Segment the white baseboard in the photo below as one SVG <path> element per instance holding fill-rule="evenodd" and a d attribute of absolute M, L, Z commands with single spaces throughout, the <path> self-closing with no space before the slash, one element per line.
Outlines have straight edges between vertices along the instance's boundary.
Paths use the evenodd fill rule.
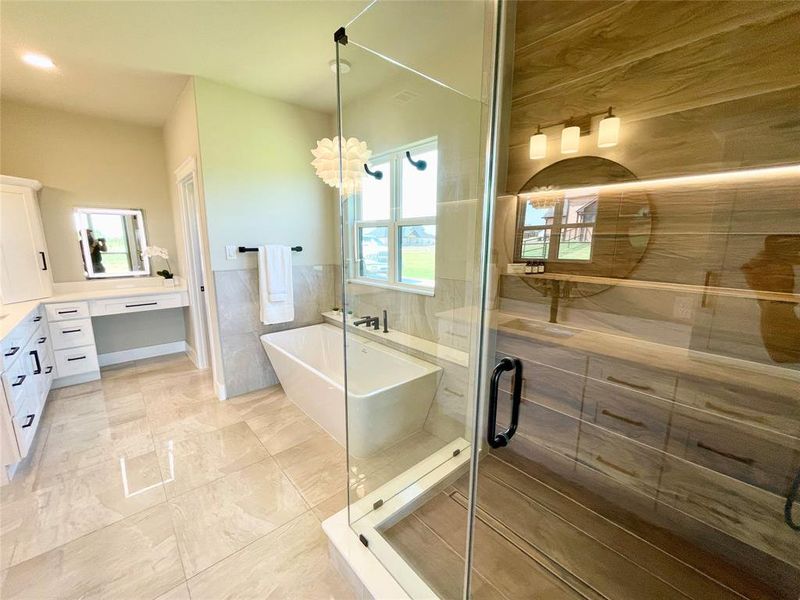
<path fill-rule="evenodd" d="M 101 375 L 99 370 L 86 373 L 56 378 L 52 381 L 51 389 L 57 389 L 73 385 L 76 385 L 100 379 Z"/>
<path fill-rule="evenodd" d="M 98 362 L 101 367 L 159 356 L 187 351 L 187 344 L 184 340 L 174 342 L 130 349 L 121 351 L 107 353 L 98 355 Z"/>
<path fill-rule="evenodd" d="M 186 342 L 186 351 L 185 349 L 187 355 L 191 361 L 195 366 L 198 370 L 200 367 L 198 363 L 198 358 L 195 348 L 190 345 Z"/>

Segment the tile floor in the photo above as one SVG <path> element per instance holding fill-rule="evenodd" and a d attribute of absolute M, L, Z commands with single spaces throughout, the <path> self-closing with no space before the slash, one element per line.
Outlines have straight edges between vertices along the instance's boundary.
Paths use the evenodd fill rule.
<path fill-rule="evenodd" d="M 346 457 L 342 448 L 288 400 L 279 385 L 222 403 L 215 400 L 209 374 L 195 370 L 184 355 L 173 355 L 104 369 L 102 380 L 51 392 L 34 448 L 11 483 L 0 490 L 0 596 L 6 600 L 55 598 L 176 599 L 271 598 L 352 598 L 354 593 L 334 567 L 320 522 L 346 505 Z M 376 484 L 354 467 L 353 490 L 361 495 Z M 374 473 L 387 472 L 393 462 L 381 455 L 367 466 Z M 411 440 L 413 447 L 429 447 L 432 441 Z"/>

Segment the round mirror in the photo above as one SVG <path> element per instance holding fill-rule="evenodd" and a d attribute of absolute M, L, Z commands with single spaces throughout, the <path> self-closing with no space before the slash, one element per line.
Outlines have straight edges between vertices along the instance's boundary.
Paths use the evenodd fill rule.
<path fill-rule="evenodd" d="M 618 163 L 601 157 L 589 156 L 566 159 L 547 166 L 529 179 L 519 192 L 515 250 L 515 262 L 546 261 L 546 275 L 541 278 L 525 279 L 530 286 L 546 288 L 554 281 L 560 281 L 558 294 L 567 297 L 581 297 L 604 291 L 613 282 L 603 281 L 608 278 L 625 278 L 633 271 L 646 251 L 652 228 L 651 204 L 646 192 L 635 190 L 621 190 L 611 184 L 638 180 L 632 172 Z M 547 274 L 565 276 L 558 279 L 547 279 Z"/>

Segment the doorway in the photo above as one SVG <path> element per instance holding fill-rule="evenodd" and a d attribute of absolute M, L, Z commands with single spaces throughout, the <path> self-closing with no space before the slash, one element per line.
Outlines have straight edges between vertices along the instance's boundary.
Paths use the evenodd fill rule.
<path fill-rule="evenodd" d="M 196 162 L 191 156 L 175 172 L 180 208 L 183 233 L 187 284 L 190 301 L 188 309 L 190 318 L 187 327 L 187 351 L 190 358 L 198 369 L 205 369 L 209 367 L 209 320 L 208 304 L 206 300 L 206 273 L 199 207 Z"/>

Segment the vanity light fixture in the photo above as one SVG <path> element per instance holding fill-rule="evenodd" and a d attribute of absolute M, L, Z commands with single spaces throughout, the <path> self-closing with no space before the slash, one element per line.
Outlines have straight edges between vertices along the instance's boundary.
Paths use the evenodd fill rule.
<path fill-rule="evenodd" d="M 547 137 L 541 130 L 541 125 L 537 126 L 537 133 L 530 137 L 529 156 L 531 160 L 535 160 L 545 158 L 547 147 Z"/>
<path fill-rule="evenodd" d="M 607 115 L 601 120 L 599 125 L 597 146 L 600 148 L 606 148 L 616 146 L 618 142 L 620 126 L 620 119 L 613 114 L 612 107 L 609 107 Z"/>
<path fill-rule="evenodd" d="M 581 131 L 580 127 L 575 125 L 566 127 L 562 130 L 561 143 L 561 154 L 574 154 L 578 152 L 579 148 L 579 142 Z"/>
<path fill-rule="evenodd" d="M 45 70 L 51 70 L 55 69 L 55 65 L 51 58 L 42 54 L 31 52 L 26 52 L 21 56 L 22 61 L 33 67 Z"/>

